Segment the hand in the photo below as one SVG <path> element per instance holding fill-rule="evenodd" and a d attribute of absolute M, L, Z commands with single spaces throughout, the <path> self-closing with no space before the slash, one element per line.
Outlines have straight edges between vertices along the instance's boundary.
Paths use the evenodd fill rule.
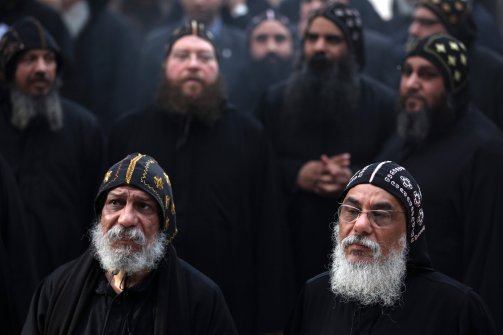
<path fill-rule="evenodd" d="M 301 167 L 298 173 L 297 178 L 297 185 L 303 190 L 311 192 L 315 192 L 316 186 L 323 172 L 324 168 L 324 164 L 320 161 L 308 161 Z"/>
<path fill-rule="evenodd" d="M 350 154 L 346 153 L 330 157 L 323 155 L 320 157 L 324 167 L 323 171 L 318 180 L 315 190 L 316 193 L 327 196 L 334 196 L 339 194 L 344 188 L 351 177 L 352 173 L 349 167 L 350 165 Z"/>

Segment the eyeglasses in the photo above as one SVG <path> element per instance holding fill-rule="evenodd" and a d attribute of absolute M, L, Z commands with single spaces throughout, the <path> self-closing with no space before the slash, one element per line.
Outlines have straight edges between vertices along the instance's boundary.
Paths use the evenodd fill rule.
<path fill-rule="evenodd" d="M 378 227 L 384 227 L 389 226 L 393 223 L 392 218 L 394 213 L 404 213 L 403 211 L 393 210 L 374 210 L 362 211 L 361 209 L 345 204 L 341 204 L 338 210 L 338 215 L 339 221 L 345 224 L 352 223 L 356 221 L 360 216 L 363 213 L 367 215 L 367 217 L 371 223 Z"/>

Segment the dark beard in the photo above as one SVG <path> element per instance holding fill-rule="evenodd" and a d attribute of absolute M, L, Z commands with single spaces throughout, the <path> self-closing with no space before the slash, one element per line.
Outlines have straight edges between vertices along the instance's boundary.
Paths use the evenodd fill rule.
<path fill-rule="evenodd" d="M 275 54 L 271 53 L 259 60 L 252 60 L 249 67 L 247 69 L 248 88 L 257 92 L 257 94 L 250 93 L 258 98 L 259 98 L 262 92 L 264 92 L 268 87 L 285 79 L 292 73 L 292 61 L 283 59 Z"/>
<path fill-rule="evenodd" d="M 158 91 L 156 99 L 157 106 L 162 110 L 168 113 L 176 114 L 189 117 L 192 119 L 202 121 L 209 124 L 213 123 L 222 115 L 224 106 L 226 99 L 222 81 L 220 77 L 214 84 L 205 85 L 199 96 L 195 97 L 186 97 L 182 91 L 181 85 L 173 83 L 165 79 L 161 84 Z"/>
<path fill-rule="evenodd" d="M 438 106 L 431 108 L 426 105 L 426 101 L 424 101 L 423 106 L 419 112 L 407 112 L 404 107 L 404 98 L 401 97 L 399 101 L 399 110 L 397 122 L 397 130 L 400 137 L 407 143 L 415 145 L 422 145 L 427 139 L 442 133 L 446 131 L 453 124 L 457 118 L 458 114 L 453 106 L 453 100 L 451 95 L 447 94 Z"/>
<path fill-rule="evenodd" d="M 10 97 L 12 109 L 11 120 L 11 124 L 15 127 L 21 130 L 25 129 L 36 120 L 41 120 L 46 122 L 51 130 L 54 131 L 61 129 L 63 125 L 63 115 L 58 89 L 61 85 L 61 80 L 57 79 L 49 92 L 45 95 L 31 96 L 24 93 L 14 87 L 11 88 Z"/>
<path fill-rule="evenodd" d="M 329 61 L 323 53 L 315 55 L 308 60 L 304 60 L 300 67 L 290 80 L 285 97 L 284 113 L 290 120 L 286 122 L 296 129 L 302 129 L 309 125 L 313 126 L 313 132 L 320 124 L 333 123 L 345 128 L 351 126 L 350 122 L 358 106 L 359 96 L 359 86 L 356 63 L 353 57 L 347 57 L 339 62 Z"/>

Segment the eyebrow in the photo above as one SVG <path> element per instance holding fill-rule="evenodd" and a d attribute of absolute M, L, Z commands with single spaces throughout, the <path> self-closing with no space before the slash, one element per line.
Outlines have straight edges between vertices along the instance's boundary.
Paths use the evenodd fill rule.
<path fill-rule="evenodd" d="M 397 209 L 392 206 L 393 205 L 386 201 L 380 201 L 382 202 L 377 202 L 372 204 L 372 210 L 400 210 L 402 209 Z M 357 207 L 361 207 L 361 202 L 356 199 L 351 197 L 347 197 L 343 202 L 343 204 L 351 205 Z"/>

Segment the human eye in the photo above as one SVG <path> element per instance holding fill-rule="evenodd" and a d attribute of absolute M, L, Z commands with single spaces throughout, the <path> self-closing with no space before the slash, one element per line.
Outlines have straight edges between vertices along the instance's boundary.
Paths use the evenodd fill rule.
<path fill-rule="evenodd" d="M 210 62 L 210 61 L 214 60 L 215 57 L 212 54 L 208 53 L 202 53 L 198 55 L 199 60 L 204 63 Z"/>
<path fill-rule="evenodd" d="M 373 210 L 371 211 L 370 211 L 372 219 L 375 224 L 379 226 L 385 226 L 391 222 L 391 212 L 386 210 Z"/>
<path fill-rule="evenodd" d="M 344 41 L 343 37 L 336 35 L 327 35 L 325 39 L 326 39 L 327 43 L 334 44 L 339 44 L 343 42 Z"/>
<path fill-rule="evenodd" d="M 119 209 L 117 208 L 123 207 L 122 206 L 124 202 L 122 199 L 116 197 L 112 197 L 108 199 L 107 198 L 106 206 L 111 209 Z"/>
<path fill-rule="evenodd" d="M 310 42 L 315 42 L 318 38 L 318 34 L 311 33 L 307 33 L 306 36 L 306 40 Z"/>
<path fill-rule="evenodd" d="M 340 216 L 341 219 L 348 222 L 355 221 L 353 220 L 357 219 L 360 214 L 361 210 L 355 207 L 347 205 L 341 205 Z"/>
<path fill-rule="evenodd" d="M 428 68 L 421 68 L 418 72 L 418 77 L 419 77 L 425 80 L 430 80 L 435 78 L 439 76 L 439 73 L 436 71 L 432 69 Z"/>
<path fill-rule="evenodd" d="M 408 65 L 405 65 L 400 68 L 400 73 L 401 71 L 402 76 L 407 77 L 409 77 L 412 73 L 412 67 Z"/>
<path fill-rule="evenodd" d="M 184 61 L 188 59 L 189 57 L 189 53 L 187 52 L 183 52 L 179 51 L 177 52 L 173 52 L 172 57 L 177 60 L 180 61 Z"/>
<path fill-rule="evenodd" d="M 264 43 L 266 42 L 268 38 L 266 34 L 260 34 L 255 37 L 255 41 L 259 43 Z"/>
<path fill-rule="evenodd" d="M 277 44 L 285 42 L 287 38 L 286 36 L 281 34 L 278 34 L 274 37 Z"/>

